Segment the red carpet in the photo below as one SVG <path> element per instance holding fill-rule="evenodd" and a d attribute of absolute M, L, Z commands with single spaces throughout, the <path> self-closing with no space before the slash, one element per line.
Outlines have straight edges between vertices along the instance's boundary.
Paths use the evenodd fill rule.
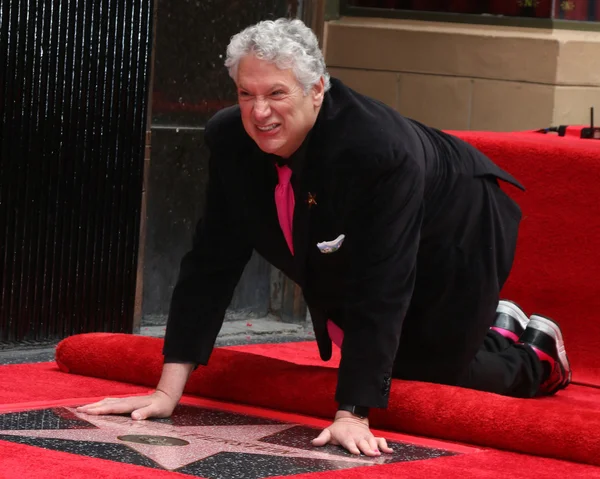
<path fill-rule="evenodd" d="M 420 461 L 346 470 L 337 472 L 317 473 L 288 476 L 294 479 L 388 479 L 396 477 L 409 478 L 458 478 L 484 478 L 497 479 L 505 470 L 512 479 L 555 479 L 559 478 L 580 479 L 600 478 L 599 468 L 555 460 L 521 455 L 497 451 L 486 451 L 479 453 Z M 115 479 L 119 478 L 134 479 L 190 479 L 189 475 L 163 471 L 98 459 L 78 456 L 34 447 L 0 441 L 0 479 Z"/>

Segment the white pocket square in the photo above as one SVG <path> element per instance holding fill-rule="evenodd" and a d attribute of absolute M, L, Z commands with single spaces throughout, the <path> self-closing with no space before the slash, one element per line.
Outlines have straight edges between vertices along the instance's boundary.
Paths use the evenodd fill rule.
<path fill-rule="evenodd" d="M 320 242 L 316 244 L 321 253 L 331 253 L 337 251 L 341 246 L 345 238 L 345 234 L 341 234 L 335 239 L 330 241 Z"/>

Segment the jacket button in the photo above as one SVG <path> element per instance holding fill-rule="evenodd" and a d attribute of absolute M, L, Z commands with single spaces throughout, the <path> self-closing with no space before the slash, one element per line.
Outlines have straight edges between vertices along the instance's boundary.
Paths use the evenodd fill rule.
<path fill-rule="evenodd" d="M 384 396 L 388 396 L 390 391 L 391 385 L 391 377 L 387 375 L 385 376 L 384 376 L 382 388 L 382 393 Z"/>

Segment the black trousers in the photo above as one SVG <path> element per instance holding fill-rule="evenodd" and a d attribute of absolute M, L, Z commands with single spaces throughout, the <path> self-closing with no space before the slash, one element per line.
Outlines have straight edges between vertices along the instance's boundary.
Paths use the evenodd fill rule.
<path fill-rule="evenodd" d="M 514 258 L 521 213 L 519 207 L 499 188 L 496 178 L 466 178 L 456 188 L 455 198 L 448 202 L 451 208 L 469 212 L 451 234 L 456 241 L 441 241 L 438 245 L 424 241 L 417 260 L 417 277 L 411 303 L 404 323 L 393 375 L 398 378 L 454 385 L 516 397 L 531 397 L 535 395 L 542 379 L 543 368 L 535 353 L 528 347 L 514 344 L 490 328 L 494 320 L 501 290 L 509 274 Z"/>

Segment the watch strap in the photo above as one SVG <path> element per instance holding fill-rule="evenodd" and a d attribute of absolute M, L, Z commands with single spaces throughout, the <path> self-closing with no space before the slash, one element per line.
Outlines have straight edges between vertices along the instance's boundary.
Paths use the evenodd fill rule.
<path fill-rule="evenodd" d="M 337 410 L 347 411 L 360 418 L 363 419 L 368 417 L 370 408 L 366 407 L 346 404 L 340 404 Z"/>

